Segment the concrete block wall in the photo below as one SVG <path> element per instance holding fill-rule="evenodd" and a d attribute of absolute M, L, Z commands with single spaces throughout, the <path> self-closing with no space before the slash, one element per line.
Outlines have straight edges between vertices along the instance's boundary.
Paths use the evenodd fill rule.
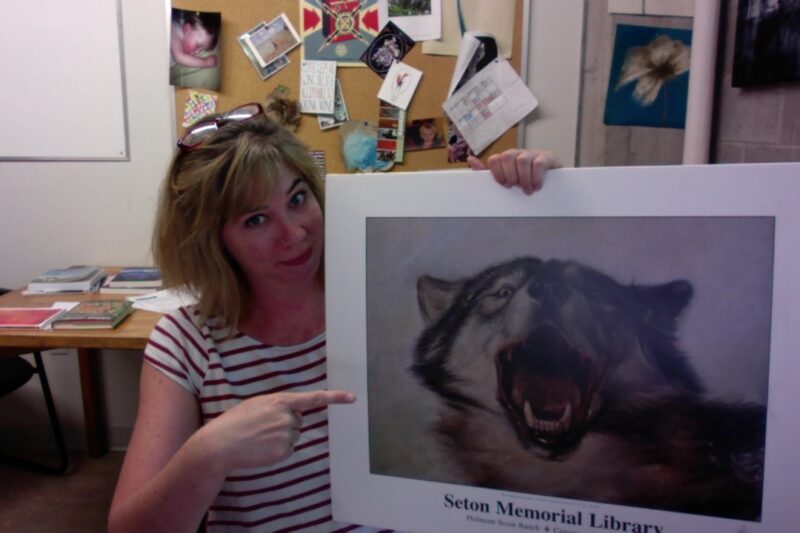
<path fill-rule="evenodd" d="M 719 52 L 722 63 L 719 74 L 716 100 L 715 137 L 711 153 L 712 163 L 747 163 L 800 161 L 800 81 L 742 89 L 731 86 L 738 0 L 723 2 L 723 17 L 720 30 L 724 32 Z"/>

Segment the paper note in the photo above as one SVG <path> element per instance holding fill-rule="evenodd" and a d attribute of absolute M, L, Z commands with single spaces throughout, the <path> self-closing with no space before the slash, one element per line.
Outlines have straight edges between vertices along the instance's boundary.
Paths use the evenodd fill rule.
<path fill-rule="evenodd" d="M 422 77 L 422 71 L 416 69 L 402 62 L 394 62 L 386 75 L 378 96 L 382 100 L 400 108 L 406 110 Z"/>
<path fill-rule="evenodd" d="M 335 104 L 336 76 L 336 61 L 326 61 L 304 60 L 301 64 L 300 106 L 303 113 L 320 114 L 334 114 Z"/>
<path fill-rule="evenodd" d="M 475 153 L 479 154 L 506 131 L 520 121 L 538 105 L 538 101 L 507 61 L 499 57 L 476 74 L 449 98 L 445 101 L 443 108 Z"/>

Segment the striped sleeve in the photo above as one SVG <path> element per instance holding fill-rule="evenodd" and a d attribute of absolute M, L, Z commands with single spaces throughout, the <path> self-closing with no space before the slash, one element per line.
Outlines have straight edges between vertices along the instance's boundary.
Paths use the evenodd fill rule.
<path fill-rule="evenodd" d="M 159 320 L 151 334 L 144 352 L 144 358 L 148 363 L 185 388 L 195 396 L 199 395 L 209 365 L 208 344 L 208 332 L 199 324 L 199 320 L 191 308 L 183 307 Z"/>

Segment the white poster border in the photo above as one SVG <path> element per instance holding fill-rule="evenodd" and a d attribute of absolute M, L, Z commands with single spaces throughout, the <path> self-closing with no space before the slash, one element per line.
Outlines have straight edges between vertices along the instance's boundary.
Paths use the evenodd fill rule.
<path fill-rule="evenodd" d="M 795 499 L 800 477 L 800 462 L 795 450 L 800 446 L 797 384 L 800 374 L 800 360 L 794 347 L 800 345 L 800 283 L 796 282 L 800 264 L 800 214 L 795 203 L 800 195 L 800 164 L 780 164 L 564 169 L 549 172 L 544 189 L 532 197 L 497 186 L 487 172 L 456 171 L 328 176 L 326 188 L 326 259 L 328 387 L 352 390 L 360 397 L 356 405 L 330 408 L 331 463 L 334 519 L 411 531 L 455 531 L 474 532 L 519 530 L 584 533 L 613 530 L 603 527 L 605 517 L 642 526 L 635 531 L 657 533 L 689 531 L 720 532 L 760 532 L 793 531 L 800 515 Z M 366 220 L 370 217 L 635 217 L 713 216 L 766 216 L 775 218 L 775 236 L 767 436 L 762 514 L 760 522 L 728 519 L 525 494 L 372 474 L 370 470 L 366 332 L 367 311 L 366 278 Z M 551 513 L 551 521 L 499 515 L 497 509 L 510 503 L 519 508 Z M 582 515 L 580 526 L 564 517 Z M 482 512 L 485 502 L 491 512 Z"/>

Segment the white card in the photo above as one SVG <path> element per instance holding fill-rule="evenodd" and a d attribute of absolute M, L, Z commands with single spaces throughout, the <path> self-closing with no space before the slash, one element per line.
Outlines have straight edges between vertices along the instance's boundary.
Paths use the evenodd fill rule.
<path fill-rule="evenodd" d="M 326 61 L 304 60 L 301 64 L 300 105 L 302 113 L 322 114 L 333 114 L 334 110 L 336 79 L 336 61 Z"/>
<path fill-rule="evenodd" d="M 385 78 L 378 95 L 379 98 L 384 101 L 406 110 L 422 77 L 422 71 L 416 69 L 404 63 L 395 61 L 390 68 Z"/>

